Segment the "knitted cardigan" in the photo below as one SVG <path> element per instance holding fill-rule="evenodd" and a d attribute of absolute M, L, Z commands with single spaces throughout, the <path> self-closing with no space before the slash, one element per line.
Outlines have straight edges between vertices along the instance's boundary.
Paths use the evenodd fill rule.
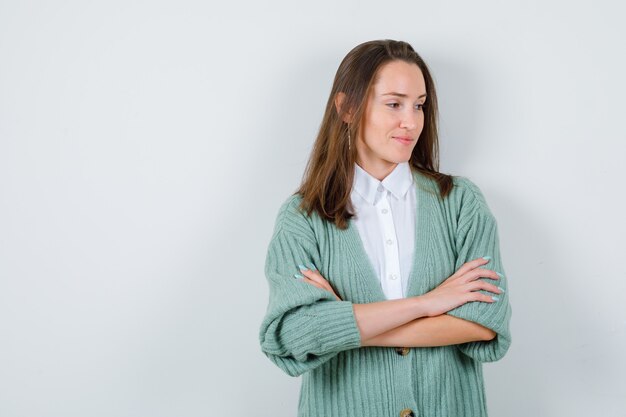
<path fill-rule="evenodd" d="M 353 221 L 344 231 L 313 213 L 309 216 L 298 208 L 302 197 L 296 194 L 288 198 L 280 208 L 266 257 L 265 272 L 270 291 L 268 307 L 260 329 L 261 351 L 289 376 L 302 376 L 298 413 L 299 417 L 380 417 L 408 415 L 436 417 L 486 417 L 487 413 L 482 367 L 483 362 L 497 361 L 505 355 L 511 343 L 509 326 L 511 310 L 506 276 L 496 280 L 483 279 L 500 286 L 505 290 L 494 303 L 475 301 L 466 303 L 445 313 L 453 316 L 478 323 L 497 332 L 495 339 L 446 346 L 411 348 L 405 356 L 392 347 L 362 347 L 352 303 L 370 303 L 386 300 Z M 500 254 L 496 221 L 478 187 L 466 177 L 454 176 L 452 192 L 443 199 L 439 196 L 435 181 L 413 170 L 417 198 L 416 238 L 413 264 L 409 279 L 407 297 L 422 295 L 435 288 L 468 261 L 488 255 L 493 259 L 483 267 L 505 274 Z M 343 301 L 339 301 L 330 293 L 295 278 L 299 264 L 312 263 L 331 284 Z M 485 294 L 495 294 L 481 290 Z"/>

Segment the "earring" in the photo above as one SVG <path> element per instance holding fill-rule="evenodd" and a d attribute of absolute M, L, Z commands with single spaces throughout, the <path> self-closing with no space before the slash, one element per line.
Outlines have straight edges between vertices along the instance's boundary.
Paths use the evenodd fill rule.
<path fill-rule="evenodd" d="M 351 141 L 350 132 L 350 128 L 348 125 L 348 142 L 349 150 L 351 150 Z"/>

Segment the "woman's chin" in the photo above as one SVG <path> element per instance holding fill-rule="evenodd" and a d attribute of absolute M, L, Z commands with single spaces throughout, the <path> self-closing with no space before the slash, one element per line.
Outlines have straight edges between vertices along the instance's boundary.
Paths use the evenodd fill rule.
<path fill-rule="evenodd" d="M 397 164 L 407 162 L 410 160 L 411 155 L 409 152 L 408 154 L 404 154 L 398 155 L 388 161 Z"/>

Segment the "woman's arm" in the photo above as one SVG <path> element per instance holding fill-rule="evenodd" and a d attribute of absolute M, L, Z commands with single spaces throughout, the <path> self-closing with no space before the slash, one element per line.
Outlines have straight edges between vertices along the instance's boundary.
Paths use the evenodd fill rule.
<path fill-rule="evenodd" d="M 467 303 L 448 311 L 447 315 L 471 321 L 479 324 L 494 331 L 498 335 L 489 341 L 471 342 L 462 344 L 458 346 L 463 353 L 475 360 L 482 362 L 493 362 L 503 357 L 511 344 L 511 333 L 509 328 L 511 312 L 507 279 L 499 247 L 498 229 L 496 220 L 479 188 L 469 180 L 465 178 L 456 178 L 455 182 L 459 185 L 456 189 L 462 202 L 458 217 L 458 227 L 454 246 L 457 251 L 456 265 L 460 265 L 467 260 L 486 253 L 493 257 L 490 268 L 500 272 L 501 276 L 498 285 L 503 288 L 503 293 L 496 302 L 491 304 L 481 303 Z"/>
<path fill-rule="evenodd" d="M 425 347 L 444 346 L 476 341 L 484 341 L 493 339 L 496 334 L 492 330 L 473 322 L 443 314 L 435 317 L 425 317 L 417 319 L 379 335 L 362 341 L 362 346 L 417 347 Z"/>
<path fill-rule="evenodd" d="M 322 264 L 319 249 L 310 225 L 297 207 L 298 199 L 293 198 L 288 200 L 280 209 L 266 258 L 265 273 L 269 286 L 268 306 L 259 330 L 259 340 L 262 352 L 281 369 L 290 375 L 296 376 L 316 368 L 343 351 L 360 347 L 363 339 L 368 339 L 415 320 L 422 315 L 437 316 L 459 305 L 473 300 L 490 302 L 491 298 L 475 290 L 480 289 L 491 291 L 496 287 L 481 281 L 477 277 L 492 274 L 497 278 L 494 272 L 477 268 L 485 263 L 484 259 L 467 263 L 456 273 L 433 291 L 410 299 L 393 300 L 357 305 L 349 301 L 341 301 L 332 291 L 315 288 L 320 284 L 308 279 L 307 283 L 294 279 L 294 272 L 300 263 Z M 318 274 L 321 281 L 329 284 Z M 313 271 L 301 272 L 306 275 Z"/>
<path fill-rule="evenodd" d="M 418 325 L 412 323 L 421 318 L 435 318 L 458 306 L 471 301 L 494 303 L 493 297 L 477 292 L 481 289 L 499 294 L 500 290 L 493 285 L 477 278 L 488 277 L 492 279 L 500 279 L 495 271 L 479 268 L 490 260 L 483 258 L 478 258 L 462 265 L 454 274 L 433 290 L 421 296 L 363 304 L 353 304 L 354 315 L 360 334 L 362 344 L 401 326 L 409 325 L 408 329 Z M 475 340 L 478 328 L 466 323 L 472 323 L 466 320 L 459 319 L 453 323 L 457 326 L 450 328 L 446 327 L 447 320 L 440 319 L 433 322 L 440 326 L 435 330 L 450 332 L 451 340 L 461 340 L 459 343 Z M 341 300 L 327 280 L 315 269 L 302 269 L 303 280 L 307 283 L 332 293 L 337 300 Z M 479 326 L 481 338 L 485 337 L 486 328 Z M 434 335 L 434 339 L 429 343 L 438 343 L 440 335 Z M 401 330 L 401 334 L 409 335 L 411 330 Z M 407 346 L 405 343 L 395 346 Z M 427 321 L 428 325 L 432 326 L 431 321 Z"/>

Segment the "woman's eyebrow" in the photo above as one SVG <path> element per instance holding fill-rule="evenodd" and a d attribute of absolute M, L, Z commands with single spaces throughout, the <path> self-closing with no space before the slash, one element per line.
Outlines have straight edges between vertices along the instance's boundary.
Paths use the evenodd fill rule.
<path fill-rule="evenodd" d="M 383 96 L 387 95 L 391 95 L 399 97 L 404 98 L 408 97 L 408 95 L 402 93 L 394 92 L 391 92 L 382 94 Z M 425 97 L 428 95 L 425 93 L 419 96 L 417 97 L 419 98 Z"/>

